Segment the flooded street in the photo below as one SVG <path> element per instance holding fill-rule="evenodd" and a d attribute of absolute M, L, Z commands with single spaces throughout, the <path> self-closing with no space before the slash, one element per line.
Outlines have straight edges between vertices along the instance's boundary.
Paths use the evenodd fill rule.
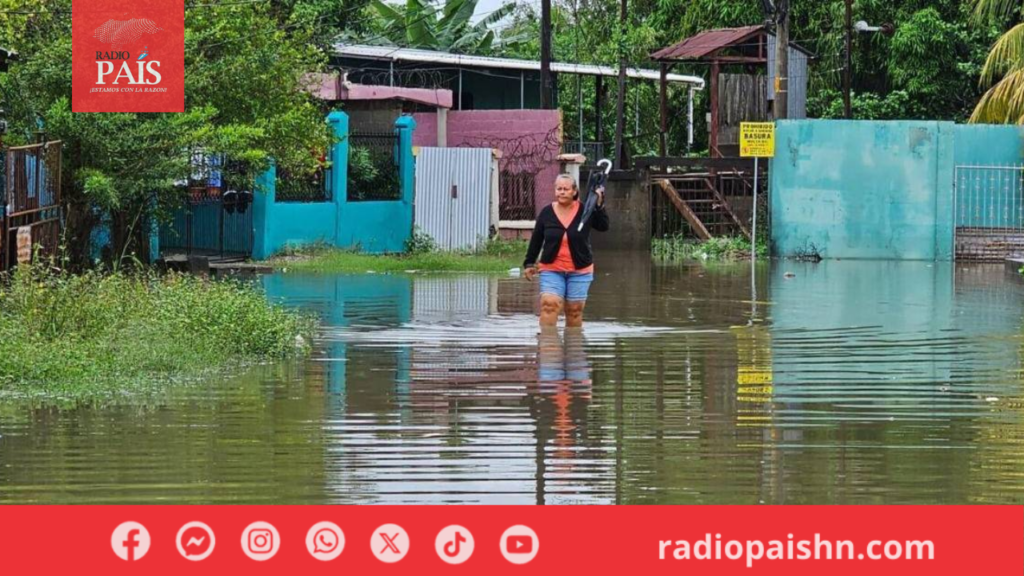
<path fill-rule="evenodd" d="M 325 325 L 311 360 L 255 367 L 242 374 L 170 390 L 158 407 L 35 409 L 13 403 L 0 406 L 0 500 L 4 503 L 332 503 L 677 504 L 1013 503 L 1024 502 L 1024 346 L 1024 283 L 999 266 L 971 266 L 924 262 L 833 261 L 816 264 L 777 262 L 760 265 L 752 287 L 750 265 L 658 265 L 639 254 L 601 254 L 582 332 L 540 332 L 537 326 L 537 285 L 523 279 L 474 275 L 274 275 L 261 279 L 270 299 L 318 313 Z"/>

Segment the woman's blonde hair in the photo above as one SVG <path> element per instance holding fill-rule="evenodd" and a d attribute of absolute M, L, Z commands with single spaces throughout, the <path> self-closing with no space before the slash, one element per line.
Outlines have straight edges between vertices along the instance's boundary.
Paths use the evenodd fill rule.
<path fill-rule="evenodd" d="M 572 186 L 575 192 L 574 198 L 577 199 L 579 198 L 579 187 L 577 182 L 575 178 L 570 174 L 566 173 L 562 173 L 557 176 L 555 181 L 557 187 L 557 182 L 560 180 L 569 180 L 572 184 Z"/>

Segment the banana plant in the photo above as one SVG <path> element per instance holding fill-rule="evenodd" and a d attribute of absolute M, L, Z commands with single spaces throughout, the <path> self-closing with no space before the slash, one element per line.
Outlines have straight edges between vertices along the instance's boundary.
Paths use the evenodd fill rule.
<path fill-rule="evenodd" d="M 404 6 L 385 3 L 381 0 L 372 0 L 371 4 L 385 23 L 382 39 L 393 45 L 468 54 L 487 54 L 496 49 L 523 42 L 528 39 L 525 35 L 505 36 L 497 35 L 491 27 L 515 11 L 515 3 L 507 3 L 474 24 L 470 22 L 477 6 L 477 0 L 447 0 L 442 6 L 427 0 L 407 0 Z"/>

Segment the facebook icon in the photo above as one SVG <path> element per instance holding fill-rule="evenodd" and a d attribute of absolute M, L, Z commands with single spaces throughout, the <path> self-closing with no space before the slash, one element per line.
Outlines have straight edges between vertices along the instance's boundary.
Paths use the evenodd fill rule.
<path fill-rule="evenodd" d="M 139 523 L 129 521 L 121 524 L 114 530 L 111 540 L 112 547 L 116 555 L 123 560 L 131 562 L 142 559 L 148 551 L 150 544 L 150 536 L 147 529 Z"/>

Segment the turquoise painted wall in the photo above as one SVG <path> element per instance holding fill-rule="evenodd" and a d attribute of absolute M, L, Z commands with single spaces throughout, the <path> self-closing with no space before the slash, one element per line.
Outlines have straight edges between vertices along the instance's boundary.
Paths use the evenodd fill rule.
<path fill-rule="evenodd" d="M 930 260 L 951 258 L 952 249 L 952 188 L 954 153 L 952 124 L 932 122 L 863 122 L 810 120 L 778 122 L 776 156 L 771 165 L 772 244 L 775 255 L 790 256 L 813 248 L 826 258 L 906 259 Z"/>
<path fill-rule="evenodd" d="M 414 181 L 415 165 L 412 146 L 413 133 L 416 125 L 412 117 L 403 116 L 396 121 L 395 128 L 398 133 L 399 177 L 401 185 L 401 200 L 348 202 L 347 191 L 348 143 L 347 138 L 334 147 L 332 154 L 333 165 L 342 168 L 331 171 L 335 186 L 334 198 L 338 205 L 339 212 L 336 241 L 337 246 L 345 248 L 356 248 L 368 253 L 394 253 L 404 251 L 405 242 L 411 237 L 413 222 Z M 339 136 L 348 133 L 347 116 L 340 112 L 332 112 L 329 119 Z"/>
<path fill-rule="evenodd" d="M 826 258 L 876 259 L 951 260 L 953 255 L 953 234 L 956 226 L 1024 226 L 1024 192 L 1019 177 L 1009 171 L 1004 179 L 990 171 L 972 171 L 968 166 L 1019 165 L 1024 163 L 1024 129 L 1014 126 L 983 126 L 921 121 L 878 122 L 804 120 L 778 122 L 776 157 L 771 164 L 772 245 L 774 255 L 791 256 L 813 249 Z"/>
<path fill-rule="evenodd" d="M 266 259 L 287 248 L 317 243 L 334 244 L 337 213 L 334 202 L 309 203 L 285 202 L 277 202 L 275 197 L 276 167 L 272 167 L 257 180 L 257 192 L 254 196 L 253 205 L 254 244 L 253 249 L 253 258 L 259 260 Z"/>
<path fill-rule="evenodd" d="M 330 173 L 332 196 L 331 202 L 308 203 L 277 202 L 275 195 L 276 172 L 273 167 L 259 178 L 254 203 L 254 259 L 265 259 L 289 247 L 319 243 L 376 254 L 403 251 L 405 243 L 411 236 L 413 219 L 414 165 L 412 142 L 415 121 L 410 117 L 399 118 L 395 125 L 398 136 L 399 166 L 401 193 L 401 200 L 349 202 L 347 196 L 348 164 L 348 116 L 337 111 L 329 114 L 328 119 L 339 141 L 331 150 L 332 169 Z"/>

